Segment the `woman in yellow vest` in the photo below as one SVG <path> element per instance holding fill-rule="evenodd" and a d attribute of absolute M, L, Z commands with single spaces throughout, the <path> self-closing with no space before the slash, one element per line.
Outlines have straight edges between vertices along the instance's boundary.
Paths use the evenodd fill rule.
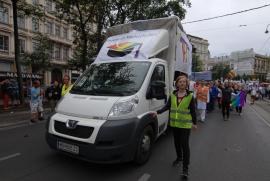
<path fill-rule="evenodd" d="M 195 109 L 195 105 L 193 97 L 193 93 L 188 91 L 188 80 L 186 76 L 179 76 L 176 80 L 175 84 L 177 88 L 171 95 L 168 101 L 165 106 L 161 109 L 157 111 L 157 115 L 167 110 L 170 110 L 170 121 L 169 123 L 173 130 L 175 149 L 176 149 L 177 157 L 175 161 L 173 162 L 173 166 L 177 166 L 180 165 L 180 162 L 183 161 L 183 168 L 182 177 L 187 178 L 188 176 L 188 168 L 190 160 L 189 138 L 192 127 L 197 129 L 197 124 Z"/>
<path fill-rule="evenodd" d="M 61 94 L 62 98 L 66 93 L 68 93 L 72 87 L 72 84 L 70 84 L 70 77 L 68 75 L 64 75 L 63 80 L 63 84 L 61 90 Z"/>

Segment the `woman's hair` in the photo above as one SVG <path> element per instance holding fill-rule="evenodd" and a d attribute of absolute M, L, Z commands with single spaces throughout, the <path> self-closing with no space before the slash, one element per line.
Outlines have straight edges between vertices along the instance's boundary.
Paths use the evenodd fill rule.
<path fill-rule="evenodd" d="M 63 80 L 65 77 L 69 79 L 67 80 L 70 80 L 70 76 L 66 74 L 63 76 Z"/>
<path fill-rule="evenodd" d="M 177 86 L 178 81 L 184 78 L 185 80 L 186 78 L 186 88 L 188 88 L 189 84 L 189 80 L 188 79 L 185 75 L 181 75 L 177 77 L 175 84 Z"/>

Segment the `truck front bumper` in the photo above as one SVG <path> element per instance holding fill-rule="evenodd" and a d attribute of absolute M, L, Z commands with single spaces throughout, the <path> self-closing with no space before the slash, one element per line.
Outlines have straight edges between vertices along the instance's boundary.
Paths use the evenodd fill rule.
<path fill-rule="evenodd" d="M 66 138 L 46 132 L 46 140 L 49 146 L 70 156 L 91 162 L 98 163 L 112 163 L 125 162 L 133 160 L 137 146 L 136 131 L 138 121 L 137 117 L 133 119 L 125 120 L 121 120 L 107 121 L 103 124 L 99 131 L 96 139 L 94 144 L 80 141 L 73 139 Z M 74 153 L 59 148 L 59 143 L 75 147 L 78 152 Z"/>

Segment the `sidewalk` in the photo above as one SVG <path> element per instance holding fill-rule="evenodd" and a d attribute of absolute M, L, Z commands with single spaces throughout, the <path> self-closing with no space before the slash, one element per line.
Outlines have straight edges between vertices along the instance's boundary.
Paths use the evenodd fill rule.
<path fill-rule="evenodd" d="M 12 107 L 8 110 L 6 111 L 0 110 L 0 129 L 3 128 L 20 125 L 25 124 L 29 124 L 31 115 L 30 114 L 30 109 L 27 103 L 24 106 Z M 48 106 L 46 103 L 43 105 L 44 109 L 44 118 L 46 118 L 46 115 L 49 110 Z"/>

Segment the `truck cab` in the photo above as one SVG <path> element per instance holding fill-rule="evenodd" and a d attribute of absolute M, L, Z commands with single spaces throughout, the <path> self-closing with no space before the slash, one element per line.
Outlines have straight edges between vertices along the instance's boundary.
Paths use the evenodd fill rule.
<path fill-rule="evenodd" d="M 151 147 L 156 138 L 166 130 L 168 119 L 168 111 L 162 114 L 158 115 L 158 119 L 152 116 L 151 112 L 161 108 L 166 102 L 169 93 L 167 88 L 168 76 L 168 67 L 165 60 L 158 59 L 151 59 L 151 61 L 140 60 L 124 62 L 120 61 L 101 62 L 92 64 L 90 68 L 84 73 L 74 85 L 70 92 L 60 101 L 57 107 L 56 112 L 50 119 L 47 135 L 47 141 L 51 147 L 63 151 L 93 162 L 120 162 L 134 160 L 139 163 L 145 162 L 149 157 Z"/>

